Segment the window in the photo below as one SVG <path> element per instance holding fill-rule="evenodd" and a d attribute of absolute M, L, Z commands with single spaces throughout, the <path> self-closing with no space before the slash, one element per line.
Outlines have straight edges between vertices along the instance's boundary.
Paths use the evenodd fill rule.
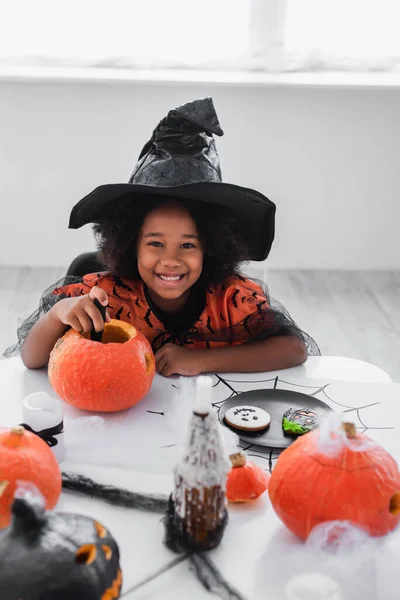
<path fill-rule="evenodd" d="M 284 43 L 286 52 L 293 57 L 297 55 L 299 64 L 313 66 L 323 68 L 354 69 L 367 70 L 393 70 L 400 67 L 400 38 L 398 30 L 400 19 L 400 2 L 396 0 L 289 0 L 286 18 Z"/>
<path fill-rule="evenodd" d="M 20 64 L 142 68 L 192 68 L 279 71 L 302 70 L 400 70 L 400 37 L 397 31 L 400 20 L 400 0 L 201 0 L 76 0 L 2 0 L 0 4 L 0 64 Z"/>
<path fill-rule="evenodd" d="M 33 61 L 45 63 L 61 62 L 65 64 L 104 66 L 193 66 L 211 61 L 234 59 L 249 52 L 249 0 L 203 0 L 196 2 L 189 0 L 24 0 L 3 0 L 0 12 L 0 56 L 4 62 L 20 62 Z"/>

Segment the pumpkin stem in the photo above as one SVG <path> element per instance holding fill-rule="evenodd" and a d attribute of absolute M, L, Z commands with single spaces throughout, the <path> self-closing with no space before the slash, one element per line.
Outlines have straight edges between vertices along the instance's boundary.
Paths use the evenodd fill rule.
<path fill-rule="evenodd" d="M 13 528 L 15 532 L 24 536 L 30 536 L 34 539 L 39 533 L 47 522 L 47 518 L 44 507 L 39 499 L 26 497 L 16 497 L 13 502 L 12 506 L 13 522 Z"/>
<path fill-rule="evenodd" d="M 23 445 L 24 441 L 23 437 L 22 437 L 26 430 L 21 424 L 10 429 L 10 434 L 7 439 L 5 439 L 4 445 L 8 447 L 13 448 L 21 447 Z"/>
<path fill-rule="evenodd" d="M 11 428 L 11 432 L 16 434 L 19 435 L 23 435 L 25 431 L 25 428 L 21 425 L 19 425 Z"/>
<path fill-rule="evenodd" d="M 240 451 L 238 452 L 230 455 L 229 457 L 231 461 L 233 469 L 234 468 L 236 468 L 241 467 L 245 465 L 247 460 L 245 454 Z"/>
<path fill-rule="evenodd" d="M 347 439 L 352 439 L 356 437 L 357 435 L 357 431 L 353 423 L 349 423 L 345 422 L 346 423 L 342 423 L 342 428 L 346 435 Z"/>

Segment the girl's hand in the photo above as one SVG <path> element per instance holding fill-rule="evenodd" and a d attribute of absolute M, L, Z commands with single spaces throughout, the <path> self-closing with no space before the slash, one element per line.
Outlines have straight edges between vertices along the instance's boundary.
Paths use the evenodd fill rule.
<path fill-rule="evenodd" d="M 71 327 L 80 333 L 84 332 L 89 333 L 94 327 L 97 332 L 102 331 L 104 326 L 102 317 L 100 311 L 94 304 L 96 297 L 102 305 L 108 306 L 108 297 L 106 292 L 98 286 L 94 286 L 87 295 L 71 298 L 65 298 L 53 306 L 49 312 L 54 319 L 59 322 Z M 110 316 L 107 310 L 105 318 L 106 322 L 110 322 Z"/>
<path fill-rule="evenodd" d="M 155 355 L 157 372 L 166 377 L 176 374 L 188 376 L 194 376 L 200 374 L 202 371 L 201 364 L 201 353 L 205 351 L 188 349 L 171 343 L 165 345 L 157 351 Z"/>

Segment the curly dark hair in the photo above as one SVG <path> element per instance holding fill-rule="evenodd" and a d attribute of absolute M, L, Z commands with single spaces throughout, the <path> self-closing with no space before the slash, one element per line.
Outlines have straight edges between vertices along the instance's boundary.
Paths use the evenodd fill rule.
<path fill-rule="evenodd" d="M 137 267 L 136 252 L 138 236 L 145 218 L 154 208 L 171 201 L 178 202 L 188 210 L 195 223 L 204 251 L 203 269 L 201 279 L 203 285 L 221 284 L 228 276 L 239 273 L 239 266 L 248 254 L 238 221 L 233 211 L 216 205 L 194 201 L 169 199 L 164 196 L 146 196 L 141 200 L 129 198 L 124 198 L 117 202 L 92 226 L 96 236 L 99 252 L 99 258 L 104 265 L 112 274 L 131 279 L 141 279 Z"/>

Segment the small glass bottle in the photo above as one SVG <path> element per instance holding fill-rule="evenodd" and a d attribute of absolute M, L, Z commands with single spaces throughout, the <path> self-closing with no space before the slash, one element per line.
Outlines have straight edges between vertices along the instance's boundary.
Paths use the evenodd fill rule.
<path fill-rule="evenodd" d="M 227 516 L 225 492 L 227 475 L 230 469 L 230 464 L 221 433 L 216 413 L 212 409 L 212 377 L 200 376 L 196 383 L 196 399 L 194 409 L 189 424 L 188 436 L 182 458 L 175 467 L 174 476 L 174 490 L 170 498 L 169 508 L 166 521 L 166 543 L 169 548 L 178 552 L 187 550 L 198 551 L 208 550 L 218 546 L 227 522 Z"/>

